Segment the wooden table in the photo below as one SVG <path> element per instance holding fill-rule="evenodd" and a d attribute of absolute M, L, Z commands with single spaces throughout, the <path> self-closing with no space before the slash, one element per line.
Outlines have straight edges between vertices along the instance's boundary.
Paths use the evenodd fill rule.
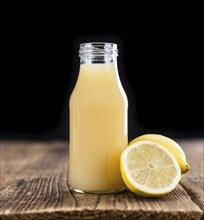
<path fill-rule="evenodd" d="M 151 219 L 180 219 L 184 220 L 191 219 L 202 219 L 204 210 L 204 139 L 188 139 L 182 140 L 178 139 L 177 142 L 181 145 L 185 152 L 191 169 L 182 179 L 180 183 L 173 192 L 165 196 L 158 198 L 143 198 L 135 195 L 131 192 L 127 190 L 119 194 L 109 195 L 81 194 L 70 191 L 67 180 L 68 172 L 68 143 L 65 141 L 1 141 L 0 150 L 0 175 L 0 219 L 34 219 L 36 220 L 63 219 L 142 219 L 146 220 Z"/>

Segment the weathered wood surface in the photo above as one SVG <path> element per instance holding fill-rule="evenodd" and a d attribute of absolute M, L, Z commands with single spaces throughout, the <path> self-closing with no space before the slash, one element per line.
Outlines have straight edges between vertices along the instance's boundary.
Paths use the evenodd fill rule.
<path fill-rule="evenodd" d="M 111 195 L 80 194 L 70 191 L 67 180 L 68 172 L 68 143 L 64 141 L 31 142 L 21 141 L 14 142 L 10 141 L 2 141 L 0 147 L 0 219 L 33 219 L 37 220 L 46 219 L 50 220 L 59 219 L 142 219 L 146 220 L 151 219 L 201 219 L 203 215 L 203 206 L 204 202 L 203 187 L 204 170 L 203 163 L 203 156 L 204 140 L 178 140 L 185 152 L 188 160 L 191 166 L 191 170 L 182 179 L 181 184 L 171 193 L 165 196 L 158 198 L 142 198 L 135 195 L 127 190 L 122 193 Z"/>
<path fill-rule="evenodd" d="M 191 140 L 181 141 L 180 145 L 182 145 L 186 155 L 188 161 L 190 165 L 190 172 L 182 178 L 181 184 L 182 186 L 188 193 L 191 197 L 194 202 L 199 205 L 199 206 L 203 211 L 204 213 L 204 139 L 201 141 L 199 141 L 192 139 Z"/>

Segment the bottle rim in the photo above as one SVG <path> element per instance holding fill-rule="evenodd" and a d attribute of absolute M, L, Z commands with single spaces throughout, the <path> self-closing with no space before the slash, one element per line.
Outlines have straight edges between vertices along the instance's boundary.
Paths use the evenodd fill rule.
<path fill-rule="evenodd" d="M 86 43 L 81 43 L 79 47 L 79 56 L 88 55 L 102 56 L 107 55 L 113 55 L 118 56 L 118 52 L 117 45 L 116 43 L 108 42 L 84 42 Z"/>

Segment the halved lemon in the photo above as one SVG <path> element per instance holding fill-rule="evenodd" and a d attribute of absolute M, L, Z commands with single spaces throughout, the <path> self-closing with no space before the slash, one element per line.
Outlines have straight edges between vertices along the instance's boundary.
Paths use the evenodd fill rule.
<path fill-rule="evenodd" d="M 165 147 L 158 143 L 151 141 L 145 141 L 141 140 L 134 143 L 125 148 L 121 155 L 120 162 L 121 175 L 127 187 L 136 194 L 147 197 L 155 197 L 159 196 L 164 195 L 171 192 L 175 188 L 179 182 L 181 178 L 181 172 L 180 167 L 177 161 L 174 156 Z"/>
<path fill-rule="evenodd" d="M 129 144 L 130 145 L 137 142 L 137 141 L 144 140 L 152 141 L 157 142 L 157 143 L 162 145 L 163 146 L 173 154 L 179 164 L 181 171 L 182 175 L 183 174 L 187 173 L 190 169 L 190 165 L 187 163 L 186 156 L 183 150 L 179 144 L 174 140 L 166 136 L 159 134 L 145 134 L 141 135 L 132 140 Z"/>

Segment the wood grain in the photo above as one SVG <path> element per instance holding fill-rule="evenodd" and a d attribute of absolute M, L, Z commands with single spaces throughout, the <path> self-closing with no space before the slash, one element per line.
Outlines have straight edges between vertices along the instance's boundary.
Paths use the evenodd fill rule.
<path fill-rule="evenodd" d="M 107 195 L 85 194 L 81 194 L 70 191 L 68 183 L 68 143 L 65 141 L 48 141 L 44 142 L 26 141 L 17 142 L 5 141 L 0 144 L 1 162 L 0 209 L 0 219 L 49 219 L 103 219 L 142 219 L 146 220 L 151 219 L 201 219 L 203 214 L 194 196 L 198 193 L 197 189 L 191 188 L 189 184 L 185 185 L 185 181 L 189 179 L 201 178 L 193 171 L 197 165 L 193 165 L 197 160 L 196 154 L 189 159 L 192 169 L 188 177 L 182 180 L 182 185 L 180 185 L 171 193 L 165 196 L 158 198 L 143 198 L 135 195 L 127 190 L 117 194 Z M 198 152 L 201 147 L 197 142 L 189 145 L 187 141 L 183 141 L 187 155 L 191 155 L 191 148 L 195 147 Z M 201 193 L 199 199 L 202 206 L 203 197 Z M 192 190 L 194 197 L 189 193 Z"/>
<path fill-rule="evenodd" d="M 178 140 L 179 143 L 183 148 L 185 152 L 187 159 L 187 160 L 190 165 L 190 169 L 189 173 L 182 178 L 181 184 L 191 197 L 192 199 L 202 210 L 204 213 L 204 139 L 200 140 L 200 141 L 193 139 L 189 140 L 184 140 L 180 143 Z"/>

